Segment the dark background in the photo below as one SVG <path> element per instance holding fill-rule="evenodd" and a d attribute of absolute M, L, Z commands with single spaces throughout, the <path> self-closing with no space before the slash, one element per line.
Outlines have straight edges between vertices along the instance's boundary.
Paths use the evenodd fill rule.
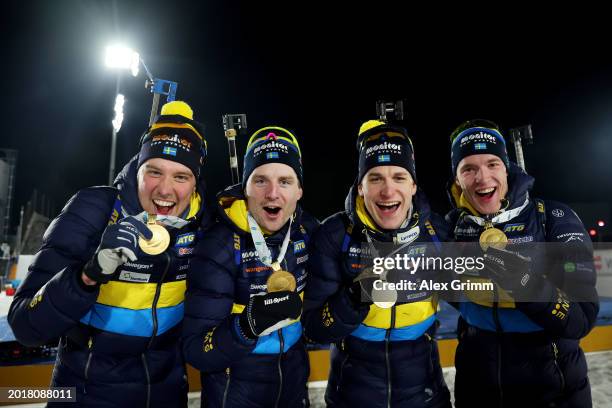
<path fill-rule="evenodd" d="M 305 207 L 321 218 L 342 209 L 344 197 L 356 173 L 355 138 L 361 121 L 374 118 L 377 99 L 405 98 L 405 123 L 415 144 L 418 179 L 438 212 L 449 210 L 444 187 L 450 175 L 449 134 L 463 120 L 480 117 L 496 121 L 505 129 L 531 123 L 536 144 L 524 148 L 528 171 L 536 177 L 535 195 L 572 203 L 612 203 L 612 139 L 612 70 L 606 24 L 596 21 L 607 14 L 600 10 L 490 10 L 476 6 L 455 8 L 433 3 L 430 10 L 372 1 L 365 5 L 303 2 L 297 3 L 230 2 L 76 1 L 5 2 L 0 17 L 2 60 L 1 65 L 3 126 L 0 147 L 19 150 L 14 215 L 36 189 L 52 199 L 54 214 L 78 188 L 107 183 L 116 73 L 104 67 L 104 46 L 119 41 L 137 50 L 156 77 L 179 82 L 177 98 L 187 101 L 194 109 L 196 119 L 206 124 L 210 155 L 204 173 L 213 192 L 231 183 L 221 117 L 225 113 L 247 113 L 250 132 L 268 124 L 290 127 L 301 141 L 305 171 Z M 121 77 L 121 92 L 126 95 L 125 119 L 118 137 L 117 170 L 137 151 L 139 137 L 147 126 L 152 97 L 144 87 L 144 75 L 134 78 L 126 73 Z M 244 154 L 245 136 L 239 142 L 239 155 Z"/>

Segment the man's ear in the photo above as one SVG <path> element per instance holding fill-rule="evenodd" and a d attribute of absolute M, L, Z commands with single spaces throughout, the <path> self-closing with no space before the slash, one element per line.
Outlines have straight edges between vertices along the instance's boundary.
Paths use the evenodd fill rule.
<path fill-rule="evenodd" d="M 362 197 L 364 196 L 362 185 L 361 182 L 358 186 L 358 195 Z"/>
<path fill-rule="evenodd" d="M 298 191 L 298 196 L 297 201 L 298 201 L 302 198 L 303 194 L 303 189 L 300 187 Z"/>
<path fill-rule="evenodd" d="M 455 184 L 459 187 L 461 188 L 461 186 L 459 182 L 458 178 L 455 177 Z"/>

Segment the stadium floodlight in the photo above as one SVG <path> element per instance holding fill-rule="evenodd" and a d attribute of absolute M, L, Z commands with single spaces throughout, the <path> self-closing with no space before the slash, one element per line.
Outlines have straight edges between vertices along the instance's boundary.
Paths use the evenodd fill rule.
<path fill-rule="evenodd" d="M 113 128 L 115 132 L 118 132 L 121 128 L 124 116 L 123 111 L 123 107 L 125 102 L 125 98 L 123 94 L 117 94 L 114 108 L 115 116 L 112 122 Z"/>
<path fill-rule="evenodd" d="M 117 92 L 114 109 L 115 115 L 112 121 L 113 130 L 112 133 L 111 148 L 109 170 L 109 185 L 112 185 L 114 177 L 115 169 L 116 154 L 117 134 L 121 127 L 124 118 L 123 107 L 125 102 L 125 98 L 123 94 Z"/>
<path fill-rule="evenodd" d="M 134 77 L 138 76 L 140 66 L 142 66 L 146 77 L 145 88 L 149 89 L 153 95 L 153 102 L 151 112 L 149 119 L 149 125 L 152 125 L 157 114 L 161 94 L 165 95 L 168 102 L 175 100 L 178 83 L 154 77 L 143 60 L 138 53 L 127 47 L 119 45 L 106 46 L 105 65 L 110 68 L 129 69 Z M 123 120 L 123 104 L 125 100 L 123 96 L 119 93 L 120 89 L 120 75 L 118 72 L 116 83 L 115 117 L 112 122 L 113 128 L 109 172 L 109 185 L 112 185 L 114 178 L 116 147 L 116 137 Z"/>
<path fill-rule="evenodd" d="M 141 61 L 138 53 L 127 47 L 118 45 L 115 45 L 106 47 L 106 52 L 105 63 L 107 67 L 112 68 L 129 69 L 134 77 L 138 76 L 139 70 L 139 66 Z"/>

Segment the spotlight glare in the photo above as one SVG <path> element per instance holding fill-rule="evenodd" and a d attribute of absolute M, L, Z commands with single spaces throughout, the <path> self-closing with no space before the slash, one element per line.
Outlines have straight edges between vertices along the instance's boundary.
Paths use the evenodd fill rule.
<path fill-rule="evenodd" d="M 123 119 L 124 118 L 123 109 L 125 98 L 123 94 L 117 94 L 114 108 L 115 116 L 112 122 L 113 128 L 115 132 L 119 131 L 122 125 Z"/>
<path fill-rule="evenodd" d="M 137 76 L 140 58 L 138 53 L 127 47 L 115 45 L 106 47 L 106 52 L 105 63 L 107 67 L 113 68 L 130 69 L 133 76 Z"/>

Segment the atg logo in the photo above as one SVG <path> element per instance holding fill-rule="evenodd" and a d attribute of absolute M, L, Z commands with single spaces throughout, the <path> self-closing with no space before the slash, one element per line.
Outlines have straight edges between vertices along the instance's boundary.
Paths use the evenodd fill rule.
<path fill-rule="evenodd" d="M 176 240 L 175 247 L 184 247 L 189 245 L 193 243 L 195 238 L 195 233 L 187 233 L 185 234 L 179 235 Z"/>
<path fill-rule="evenodd" d="M 306 245 L 304 241 L 303 240 L 299 240 L 294 243 L 294 253 L 299 253 L 305 250 L 306 249 Z"/>
<path fill-rule="evenodd" d="M 525 224 L 507 224 L 504 228 L 504 232 L 520 232 L 524 230 L 525 228 Z"/>

